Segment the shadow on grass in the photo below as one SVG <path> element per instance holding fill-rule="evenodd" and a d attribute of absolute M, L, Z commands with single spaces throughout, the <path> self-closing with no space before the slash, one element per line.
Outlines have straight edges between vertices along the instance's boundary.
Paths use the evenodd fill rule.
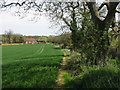
<path fill-rule="evenodd" d="M 65 78 L 67 80 L 65 80 L 66 82 L 65 87 L 72 88 L 76 88 L 74 89 L 81 88 L 119 88 L 120 86 L 120 70 L 115 70 L 118 68 L 114 69 L 116 68 L 112 69 L 103 69 L 105 68 L 97 70 L 92 70 L 87 73 L 85 73 L 85 74 L 73 79 L 70 79 L 70 81 L 68 77 L 71 77 L 69 76 Z"/>
<path fill-rule="evenodd" d="M 36 59 L 39 58 L 37 59 L 46 58 L 52 58 L 50 57 L 55 58 L 56 56 L 56 58 L 65 56 L 61 54 L 62 55 L 47 55 L 37 56 L 33 56 L 32 58 L 32 56 L 20 58 L 24 60 L 25 59 Z"/>
<path fill-rule="evenodd" d="M 55 47 L 52 49 L 61 49 L 61 47 Z"/>

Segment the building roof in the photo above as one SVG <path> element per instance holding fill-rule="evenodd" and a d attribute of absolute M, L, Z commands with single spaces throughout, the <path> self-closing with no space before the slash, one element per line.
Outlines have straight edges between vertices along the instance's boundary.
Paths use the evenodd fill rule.
<path fill-rule="evenodd" d="M 43 40 L 37 40 L 37 42 L 46 42 Z"/>
<path fill-rule="evenodd" d="M 25 38 L 25 41 L 36 41 L 36 39 L 32 38 Z"/>

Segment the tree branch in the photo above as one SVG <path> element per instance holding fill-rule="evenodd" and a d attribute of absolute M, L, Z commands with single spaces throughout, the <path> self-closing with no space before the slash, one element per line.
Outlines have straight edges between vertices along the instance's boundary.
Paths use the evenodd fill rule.
<path fill-rule="evenodd" d="M 71 27 L 71 26 L 64 17 L 62 18 L 65 23 L 70 27 Z"/>
<path fill-rule="evenodd" d="M 116 10 L 117 13 L 120 13 L 120 11 Z"/>
<path fill-rule="evenodd" d="M 96 2 L 86 2 L 89 9 L 90 9 L 90 14 L 91 12 L 92 19 L 94 23 L 101 22 L 101 19 L 100 21 L 98 11 L 96 7 Z"/>
<path fill-rule="evenodd" d="M 17 5 L 15 6 L 19 5 L 17 6 L 22 6 L 27 2 L 25 1 L 21 3 L 21 4 L 17 2 L 18 3 L 14 3 L 14 2 L 6 5 L 2 5 L 1 9 L 2 8 L 3 8 L 13 5 Z"/>
<path fill-rule="evenodd" d="M 78 7 L 79 7 L 79 2 L 76 3 L 78 4 L 74 7 L 72 8 L 74 9 Z"/>
<path fill-rule="evenodd" d="M 60 17 L 64 22 L 64 23 L 70 27 L 71 27 L 67 20 L 66 19 L 65 17 L 64 19 L 63 12 L 64 12 L 61 6 L 60 7 L 61 13 Z"/>
<path fill-rule="evenodd" d="M 99 8 L 98 7 L 98 11 L 102 9 L 103 6 L 106 6 L 109 11 L 109 2 L 103 2 Z"/>
<path fill-rule="evenodd" d="M 110 2 L 109 4 L 109 8 L 108 13 L 104 21 L 105 23 L 108 22 L 111 24 L 113 19 L 114 19 L 116 11 L 116 7 L 118 6 L 119 2 Z M 109 25 L 108 24 L 108 26 L 109 26 Z"/>

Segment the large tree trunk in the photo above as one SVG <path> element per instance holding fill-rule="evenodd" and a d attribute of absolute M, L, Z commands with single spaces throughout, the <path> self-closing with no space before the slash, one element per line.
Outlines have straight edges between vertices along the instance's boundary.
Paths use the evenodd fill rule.
<path fill-rule="evenodd" d="M 77 35 L 78 30 L 76 17 L 75 8 L 73 8 L 73 11 L 71 13 L 71 17 L 72 19 L 70 29 L 72 33 L 71 37 L 73 45 L 73 50 L 76 51 L 77 51 L 78 45 L 78 33 Z"/>
<path fill-rule="evenodd" d="M 72 31 L 71 37 L 72 41 L 73 46 L 72 44 L 73 47 L 73 50 L 76 51 L 77 51 L 78 39 L 77 35 L 78 35 L 76 30 L 74 30 L 75 31 Z"/>
<path fill-rule="evenodd" d="M 104 20 L 100 20 L 97 8 L 96 7 L 96 3 L 94 2 L 87 2 L 88 7 L 90 10 L 93 22 L 94 22 L 95 27 L 98 31 L 96 35 L 97 43 L 95 47 L 96 47 L 97 53 L 97 59 L 95 61 L 95 65 L 98 65 L 102 64 L 102 65 L 106 63 L 106 60 L 108 60 L 108 53 L 109 49 L 108 46 L 110 45 L 109 42 L 108 34 L 108 30 L 112 22 L 115 17 L 115 14 L 116 8 L 119 3 L 120 2 L 109 2 L 108 11 L 108 13 Z"/>
<path fill-rule="evenodd" d="M 97 57 L 95 61 L 95 65 L 98 65 L 103 64 L 101 65 L 105 64 L 107 59 L 108 59 L 108 54 L 109 50 L 108 46 L 109 48 L 109 40 L 107 32 L 108 31 L 104 32 L 101 31 L 101 33 L 100 31 L 96 37 L 97 41 L 96 43 L 98 44 L 94 47 L 96 47 L 97 53 Z M 98 30 L 100 30 L 99 27 Z"/>

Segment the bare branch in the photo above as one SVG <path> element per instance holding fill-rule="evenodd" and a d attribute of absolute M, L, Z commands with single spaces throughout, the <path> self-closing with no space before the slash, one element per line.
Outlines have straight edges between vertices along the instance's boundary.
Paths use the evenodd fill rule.
<path fill-rule="evenodd" d="M 77 2 L 77 5 L 72 8 L 74 9 L 76 8 L 79 7 L 79 2 Z"/>
<path fill-rule="evenodd" d="M 18 3 L 14 3 L 14 2 L 6 5 L 2 5 L 1 9 L 2 8 L 3 8 L 13 5 L 19 6 L 23 6 L 26 2 L 26 1 L 22 2 L 21 4 L 17 2 Z"/>
<path fill-rule="evenodd" d="M 108 13 L 104 21 L 107 22 L 112 23 L 109 21 L 113 21 L 111 20 L 115 17 L 116 9 L 117 5 L 118 7 L 119 2 L 110 2 L 109 5 L 110 5 L 109 8 Z"/>
<path fill-rule="evenodd" d="M 64 17 L 62 18 L 65 23 L 70 27 L 71 27 L 71 26 Z"/>

